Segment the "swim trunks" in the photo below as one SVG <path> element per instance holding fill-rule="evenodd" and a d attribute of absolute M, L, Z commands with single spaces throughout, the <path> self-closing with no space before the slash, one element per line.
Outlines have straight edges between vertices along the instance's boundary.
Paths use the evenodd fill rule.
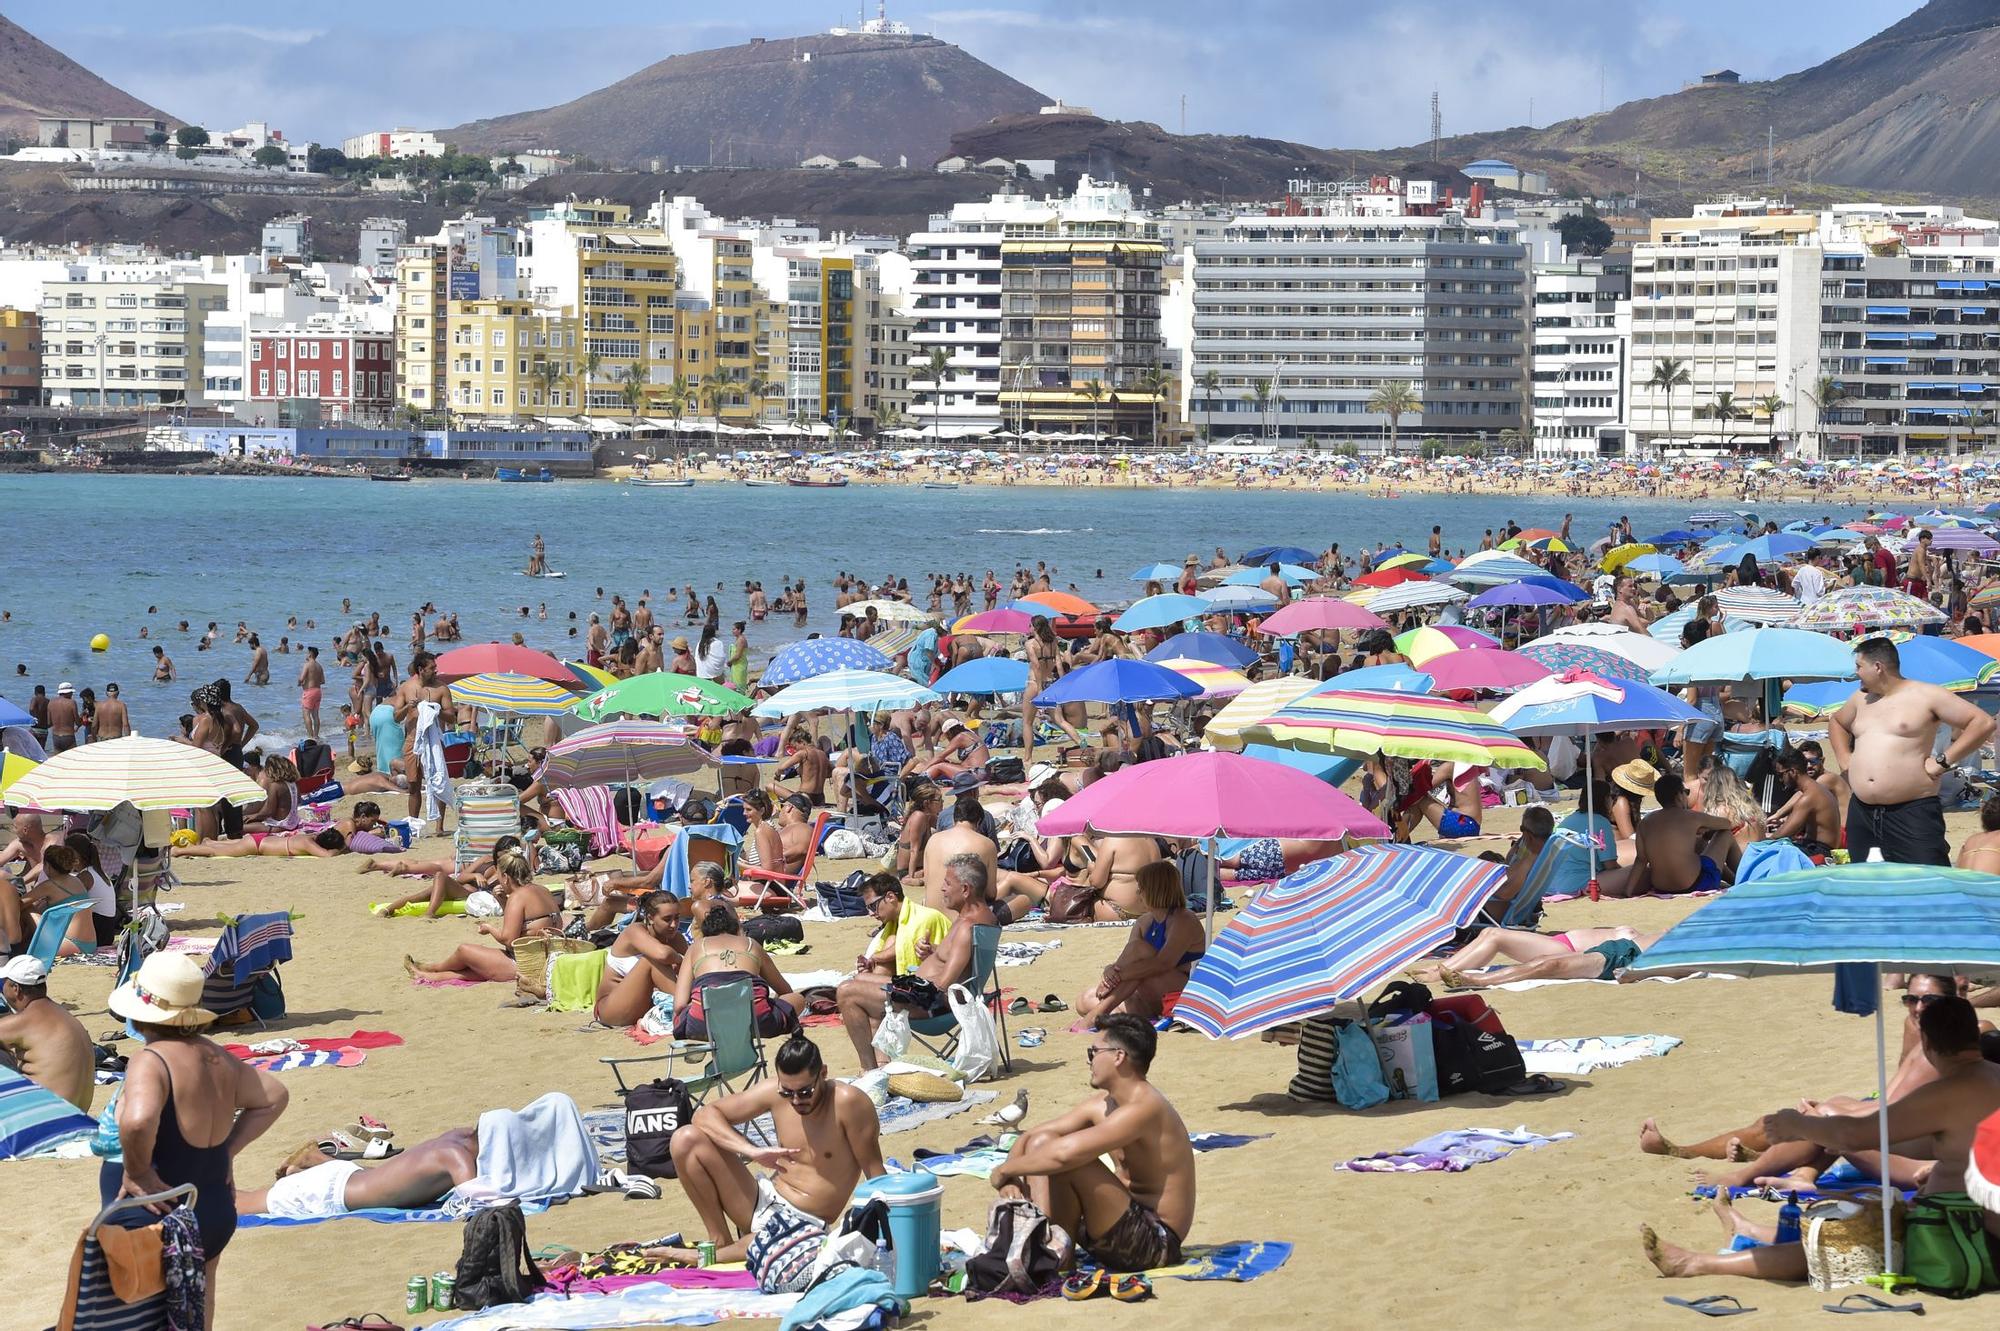
<path fill-rule="evenodd" d="M 1948 866 L 1951 862 L 1940 800 L 1934 796 L 1892 804 L 1870 804 L 1850 795 L 1846 824 L 1846 842 L 1851 861 L 1857 863 L 1867 860 L 1869 850 L 1879 848 L 1885 860 L 1896 863 Z"/>
<path fill-rule="evenodd" d="M 362 1167 L 349 1161 L 330 1161 L 276 1180 L 267 1192 L 265 1215 L 298 1220 L 324 1219 L 347 1214 L 349 1209 L 345 1199 L 347 1181 Z"/>
<path fill-rule="evenodd" d="M 1078 1246 L 1107 1270 L 1123 1272 L 1142 1271 L 1179 1264 L 1182 1259 L 1181 1238 L 1153 1211 L 1134 1198 L 1125 1212 L 1105 1235 L 1096 1238 L 1083 1231 L 1077 1235 Z"/>
<path fill-rule="evenodd" d="M 779 1195 L 767 1177 L 758 1179 L 758 1203 L 753 1213 L 745 1256 L 746 1265 L 757 1281 L 758 1291 L 769 1294 L 802 1292 L 811 1280 L 812 1268 L 828 1234 L 827 1224 Z"/>
<path fill-rule="evenodd" d="M 1637 944 L 1628 939 L 1615 939 L 1588 949 L 1587 953 L 1597 955 L 1604 960 L 1597 980 L 1614 980 L 1617 971 L 1630 967 L 1640 954 L 1641 950 Z"/>
<path fill-rule="evenodd" d="M 1700 870 L 1697 877 L 1688 890 L 1692 892 L 1718 890 L 1721 885 L 1721 876 L 1719 867 L 1711 857 L 1700 856 Z"/>
<path fill-rule="evenodd" d="M 300 703 L 302 710 L 309 711 L 317 711 L 321 706 L 323 694 L 322 689 L 317 687 L 309 687 L 301 690 Z"/>
<path fill-rule="evenodd" d="M 1261 838 L 1245 846 L 1238 856 L 1237 871 L 1239 878 L 1258 881 L 1275 880 L 1284 877 L 1284 863 L 1281 845 L 1275 838 Z"/>

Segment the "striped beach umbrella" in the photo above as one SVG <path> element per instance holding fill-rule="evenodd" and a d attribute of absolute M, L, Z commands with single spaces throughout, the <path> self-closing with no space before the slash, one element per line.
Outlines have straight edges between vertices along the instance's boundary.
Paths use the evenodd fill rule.
<path fill-rule="evenodd" d="M 1796 598 L 1769 588 L 1755 587 L 1720 588 L 1713 593 L 1724 618 L 1762 625 L 1792 624 L 1803 608 L 1802 603 Z"/>
<path fill-rule="evenodd" d="M 1333 689 L 1305 695 L 1239 732 L 1246 742 L 1263 742 L 1286 748 L 1360 755 L 1374 753 L 1411 759 L 1449 761 L 1482 766 L 1541 768 L 1546 765 L 1538 753 L 1473 706 L 1442 698 Z"/>
<path fill-rule="evenodd" d="M 1424 626 L 1398 634 L 1393 640 L 1398 651 L 1412 663 L 1419 666 L 1434 657 L 1463 649 L 1497 646 L 1499 640 L 1490 634 L 1463 626 Z"/>
<path fill-rule="evenodd" d="M 483 708 L 492 712 L 534 716 L 558 715 L 572 711 L 578 696 L 568 687 L 529 676 L 507 672 L 495 672 L 473 676 L 450 683 L 449 694 L 456 703 Z"/>
<path fill-rule="evenodd" d="M 754 717 L 778 717 L 817 711 L 871 712 L 916 706 L 941 700 L 941 694 L 904 676 L 869 670 L 837 670 L 793 683 L 752 708 Z"/>
<path fill-rule="evenodd" d="M 1498 551 L 1484 551 L 1465 557 L 1447 577 L 1449 581 L 1480 585 L 1491 585 L 1544 574 L 1545 570 L 1532 562 L 1510 553 Z"/>
<path fill-rule="evenodd" d="M 1678 653 L 1679 647 L 1663 643 L 1651 636 L 1609 622 L 1588 622 L 1564 626 L 1543 635 L 1530 645 L 1576 642 L 1623 658 L 1641 672 L 1635 674 L 1631 669 L 1609 672 L 1619 677 L 1643 679 L 1646 672 L 1663 665 Z"/>
<path fill-rule="evenodd" d="M 886 671 L 893 665 L 890 657 L 863 641 L 837 637 L 809 639 L 783 647 L 765 667 L 759 682 L 766 687 L 780 687 L 841 669 Z"/>
<path fill-rule="evenodd" d="M 1366 991 L 1445 942 L 1468 923 L 1505 877 L 1505 866 L 1424 846 L 1367 846 L 1307 865 L 1263 890 L 1218 933 L 1194 968 L 1175 1008 L 1175 1017 L 1212 1038 L 1237 1038 L 1325 1012 Z"/>
<path fill-rule="evenodd" d="M 841 608 L 841 614 L 852 614 L 858 619 L 864 618 L 868 610 L 875 609 L 877 619 L 884 622 L 899 623 L 924 623 L 933 618 L 932 614 L 908 602 L 886 598 L 878 598 L 849 604 Z"/>
<path fill-rule="evenodd" d="M 1155 663 L 1184 676 L 1199 686 L 1203 698 L 1233 697 L 1249 687 L 1251 682 L 1247 677 L 1230 667 L 1192 658 L 1170 658 Z"/>
<path fill-rule="evenodd" d="M 1862 585 L 1834 590 L 1801 607 L 1787 623 L 1791 627 L 1824 632 L 1868 631 L 1886 628 L 1916 627 L 1943 622 L 1949 617 L 1928 602 L 1895 588 Z M 1719 598 L 1732 594 L 1726 590 L 1717 594 Z"/>
<path fill-rule="evenodd" d="M 1320 687 L 1322 682 L 1310 678 L 1289 675 L 1254 683 L 1219 710 L 1203 730 L 1202 739 L 1209 747 L 1234 750 L 1243 748 L 1241 731 L 1248 726 L 1262 721 L 1292 701 Z"/>
<path fill-rule="evenodd" d="M 1394 611 L 1443 604 L 1467 599 L 1468 592 L 1441 582 L 1423 581 L 1375 591 L 1365 603 L 1370 612 L 1381 615 Z"/>
<path fill-rule="evenodd" d="M 569 670 L 574 677 L 576 686 L 587 691 L 603 688 L 618 682 L 619 677 L 607 670 L 577 660 L 564 660 L 562 664 Z"/>
<path fill-rule="evenodd" d="M 617 720 L 589 727 L 548 747 L 543 775 L 551 787 L 575 788 L 599 785 L 645 783 L 671 777 L 686 777 L 714 764 L 713 756 L 693 741 L 685 725 L 645 720 Z"/>
<path fill-rule="evenodd" d="M 676 672 L 656 671 L 617 681 L 573 704 L 573 712 L 588 721 L 600 721 L 619 716 L 649 717 L 727 715 L 751 709 L 755 700 L 718 682 Z"/>
<path fill-rule="evenodd" d="M 263 801 L 264 789 L 221 758 L 202 749 L 165 740 L 130 736 L 81 746 L 53 756 L 14 782 L 6 791 L 9 805 L 51 810 L 100 811 L 128 802 L 141 810 L 197 808 L 223 801 L 244 807 Z"/>
<path fill-rule="evenodd" d="M 1932 546 L 1934 550 L 1948 550 L 1975 553 L 1982 556 L 1989 556 L 2000 551 L 2000 542 L 1984 531 L 1969 527 L 1947 527 L 1939 528 L 1933 532 Z"/>

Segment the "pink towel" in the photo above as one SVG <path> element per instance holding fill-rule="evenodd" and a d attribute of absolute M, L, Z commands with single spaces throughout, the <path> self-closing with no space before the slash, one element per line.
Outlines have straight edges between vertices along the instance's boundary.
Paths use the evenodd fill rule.
<path fill-rule="evenodd" d="M 553 793 L 571 828 L 589 833 L 591 855 L 595 857 L 615 853 L 621 847 L 621 835 L 609 786 L 599 785 L 570 789 L 557 789 Z"/>

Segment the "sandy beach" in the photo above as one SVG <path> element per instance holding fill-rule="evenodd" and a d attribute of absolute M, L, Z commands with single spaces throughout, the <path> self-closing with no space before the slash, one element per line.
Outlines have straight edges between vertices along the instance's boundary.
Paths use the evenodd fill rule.
<path fill-rule="evenodd" d="M 1684 1040 L 1670 1055 L 1571 1079 L 1566 1093 L 1544 1098 L 1394 1102 L 1365 1113 L 1293 1106 L 1282 1094 L 1295 1066 L 1292 1050 L 1256 1041 L 1215 1043 L 1193 1033 L 1164 1034 L 1153 1075 L 1195 1130 L 1272 1134 L 1267 1140 L 1201 1157 L 1195 1242 L 1277 1238 L 1297 1245 L 1289 1265 L 1250 1284 L 1163 1282 L 1151 1306 L 918 1302 L 924 1326 L 1021 1327 L 1031 1318 L 1069 1325 L 1245 1326 L 1323 1324 L 1336 1307 L 1349 1325 L 1689 1325 L 1661 1296 L 1728 1292 L 1792 1325 L 1835 1296 L 1732 1279 L 1664 1283 L 1641 1258 L 1636 1227 L 1650 1221 L 1669 1239 L 1702 1248 L 1720 1242 L 1716 1220 L 1688 1194 L 1689 1164 L 1639 1153 L 1634 1138 L 1645 1117 L 1690 1140 L 1812 1096 L 1874 1088 L 1873 1025 L 1832 1011 L 1825 977 L 1623 985 L 1580 983 L 1489 995 L 1513 1034 L 1528 1038 L 1657 1032 Z M 364 1066 L 287 1072 L 290 1107 L 278 1126 L 238 1160 L 240 1179 L 263 1179 L 297 1145 L 365 1112 L 390 1123 L 406 1143 L 560 1088 L 587 1110 L 613 1104 L 602 1057 L 641 1052 L 622 1032 L 580 1029 L 585 1015 L 499 1009 L 504 987 L 418 988 L 402 973 L 401 956 L 436 957 L 473 934 L 467 921 L 381 920 L 365 911 L 391 882 L 340 860 L 180 860 L 175 933 L 213 936 L 223 915 L 286 908 L 296 912 L 296 959 L 282 971 L 291 1012 L 273 1031 L 296 1038 L 391 1030 L 406 1044 L 369 1053 Z M 401 1315 L 405 1279 L 454 1266 L 462 1232 L 455 1224 L 385 1226 L 349 1218 L 308 1228 L 240 1231 L 222 1261 L 220 1327 L 234 1330 L 322 1323 L 377 1310 L 409 1325 L 435 1319 Z M 53 1317 L 73 1242 L 97 1206 L 97 1162 L 7 1163 L 0 1234 L 9 1291 L 0 1328 L 43 1327 Z M 1346 1158 L 1397 1148 L 1447 1128 L 1517 1128 L 1576 1137 L 1460 1174 L 1361 1175 L 1336 1168 Z M 694 1227 L 693 1211 L 672 1182 L 659 1202 L 588 1196 L 528 1218 L 529 1242 L 584 1247 Z M 1010 1018 L 1009 1027 L 1046 1026 L 1047 1044 L 1015 1052 L 1015 1076 L 993 1084 L 1005 1101 L 1019 1087 L 1031 1092 L 1031 1121 L 1064 1110 L 1084 1095 L 1081 1037 L 1062 1014 Z M 1074 997 L 1120 947 L 1120 930 L 1074 929 L 1020 934 L 1063 946 L 1001 976 L 1021 995 Z M 1687 902 L 1556 903 L 1544 928 L 1618 922 L 1656 930 L 1683 916 Z M 111 970 L 74 963 L 57 968 L 50 989 L 96 1035 L 117 1025 L 104 1010 Z M 782 962 L 786 970 L 851 965 L 863 922 L 808 924 L 809 954 Z M 972 1112 L 883 1139 L 885 1155 L 908 1160 L 916 1147 L 947 1149 L 982 1131 Z M 982 1227 L 992 1190 L 974 1178 L 946 1181 L 945 1225 Z M 1927 1299 L 1934 1325 L 1988 1325 L 1990 1308 Z M 836 1074 L 854 1072 L 853 1053 L 838 1028 L 815 1031 Z M 1518 811 L 1496 810 L 1487 833 L 1510 831 Z M 1952 817 L 1954 841 L 1969 829 L 1971 814 Z M 839 878 L 851 865 L 824 862 L 822 877 Z M 1760 1219 L 1776 1208 L 1745 1204 Z"/>

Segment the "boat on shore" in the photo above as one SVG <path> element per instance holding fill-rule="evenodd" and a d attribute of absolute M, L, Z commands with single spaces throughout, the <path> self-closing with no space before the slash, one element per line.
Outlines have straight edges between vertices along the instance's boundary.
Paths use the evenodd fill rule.
<path fill-rule="evenodd" d="M 495 479 L 502 482 L 517 483 L 550 483 L 556 479 L 555 473 L 546 466 L 534 469 L 529 469 L 502 467 L 496 468 Z"/>
<path fill-rule="evenodd" d="M 839 478 L 819 480 L 804 478 L 792 478 L 786 482 L 789 486 L 801 488 L 842 488 L 851 484 L 847 478 Z"/>
<path fill-rule="evenodd" d="M 781 488 L 787 484 L 783 481 L 770 479 L 748 479 L 743 482 L 747 487 L 758 488 Z"/>
<path fill-rule="evenodd" d="M 630 483 L 635 486 L 653 488 L 691 488 L 697 483 L 691 479 L 633 479 Z"/>
<path fill-rule="evenodd" d="M 373 472 L 368 475 L 368 480 L 376 482 L 411 482 L 415 477 L 409 472 Z"/>
<path fill-rule="evenodd" d="M 959 482 L 922 482 L 920 488 L 926 490 L 935 490 L 954 491 L 962 488 Z"/>

